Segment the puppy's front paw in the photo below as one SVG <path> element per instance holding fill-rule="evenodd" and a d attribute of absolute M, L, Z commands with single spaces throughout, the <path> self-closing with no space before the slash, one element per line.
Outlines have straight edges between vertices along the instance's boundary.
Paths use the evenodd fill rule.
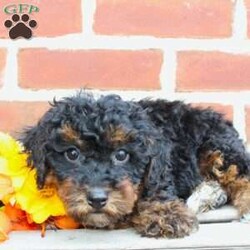
<path fill-rule="evenodd" d="M 178 238 L 186 236 L 198 229 L 198 221 L 196 217 L 193 212 L 188 209 L 185 204 L 178 200 L 161 203 L 163 202 L 141 202 L 138 206 L 138 214 L 133 219 L 134 226 L 138 232 L 144 236 L 151 237 L 161 237 Z"/>

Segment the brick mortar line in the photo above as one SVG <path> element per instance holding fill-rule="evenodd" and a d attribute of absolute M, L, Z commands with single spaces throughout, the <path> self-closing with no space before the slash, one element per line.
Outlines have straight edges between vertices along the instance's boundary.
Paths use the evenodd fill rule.
<path fill-rule="evenodd" d="M 169 49 L 164 49 L 163 54 L 163 63 L 161 68 L 160 77 L 161 91 L 167 95 L 173 94 L 175 93 L 176 83 L 176 79 L 177 59 L 177 55 L 176 51 Z"/>
<path fill-rule="evenodd" d="M 1 90 L 1 92 L 5 94 L 7 96 L 12 96 L 17 88 L 18 88 L 18 68 L 17 57 L 18 49 L 12 46 L 7 49 L 6 64 L 4 70 L 4 79 L 3 77 L 4 84 Z"/>
<path fill-rule="evenodd" d="M 219 104 L 226 105 L 231 105 L 233 106 L 238 104 L 239 100 L 242 105 L 250 105 L 249 94 L 250 96 L 250 91 L 242 92 L 184 92 L 165 93 L 161 90 L 127 90 L 123 89 L 117 90 L 105 90 L 93 89 L 91 90 L 85 90 L 94 94 L 94 96 L 98 96 L 104 94 L 109 94 L 113 93 L 121 95 L 125 99 L 130 99 L 132 98 L 136 100 L 143 98 L 149 97 L 156 98 L 164 98 L 170 100 L 184 100 L 182 101 L 197 103 L 202 102 Z M 68 89 L 38 89 L 40 90 L 24 89 L 17 86 L 15 88 L 10 90 L 10 96 L 6 96 L 5 89 L 0 89 L 0 101 L 4 101 L 8 100 L 13 101 L 47 101 L 51 100 L 54 96 L 58 96 L 60 98 L 67 95 L 71 95 L 77 92 L 78 88 Z"/>
<path fill-rule="evenodd" d="M 182 50 L 193 50 L 216 51 L 222 51 L 234 53 L 250 53 L 250 39 L 246 40 L 246 39 L 239 40 L 234 37 L 229 39 L 196 39 L 174 38 L 137 37 L 110 36 L 90 35 L 86 36 L 82 35 L 69 35 L 67 36 L 58 38 L 34 38 L 30 41 L 22 40 L 13 41 L 0 39 L 0 47 L 4 48 L 15 47 L 20 49 L 25 48 L 45 48 L 53 50 L 68 49 L 73 50 L 90 49 L 131 50 L 156 49 L 162 49 L 170 48 L 177 51 Z"/>
<path fill-rule="evenodd" d="M 94 16 L 96 8 L 96 1 L 94 0 L 81 0 L 81 13 L 83 17 L 82 19 L 83 35 L 89 36 L 93 36 L 94 34 L 93 28 L 94 20 Z"/>
<path fill-rule="evenodd" d="M 232 29 L 233 37 L 240 40 L 248 38 L 247 37 L 247 10 L 245 5 L 244 0 L 236 0 L 236 3 L 235 0 L 232 2 L 235 2 L 235 9 L 233 18 Z"/>
<path fill-rule="evenodd" d="M 246 128 L 246 118 L 245 109 L 245 105 L 241 103 L 238 103 L 233 106 L 233 122 L 235 127 L 239 133 L 240 138 L 245 142 L 247 141 Z"/>

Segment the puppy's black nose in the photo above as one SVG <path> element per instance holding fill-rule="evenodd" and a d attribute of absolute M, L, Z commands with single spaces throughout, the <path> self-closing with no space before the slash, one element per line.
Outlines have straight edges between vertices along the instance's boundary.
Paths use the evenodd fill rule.
<path fill-rule="evenodd" d="M 108 199 L 108 195 L 106 191 L 101 188 L 92 188 L 89 192 L 87 197 L 87 201 L 89 205 L 96 209 L 100 209 L 106 205 Z"/>

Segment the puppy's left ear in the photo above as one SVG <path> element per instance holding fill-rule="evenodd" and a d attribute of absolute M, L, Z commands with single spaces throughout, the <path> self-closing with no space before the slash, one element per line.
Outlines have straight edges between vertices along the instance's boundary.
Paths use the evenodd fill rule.
<path fill-rule="evenodd" d="M 39 189 L 43 188 L 45 181 L 46 174 L 48 173 L 48 169 L 45 164 L 46 156 L 46 148 L 51 130 L 48 124 L 44 124 L 42 120 L 38 123 L 38 125 L 27 129 L 24 131 L 20 139 L 20 140 L 23 144 L 24 148 L 24 152 L 28 154 L 28 157 L 27 162 L 29 166 L 34 167 L 36 168 L 37 172 L 37 185 Z"/>

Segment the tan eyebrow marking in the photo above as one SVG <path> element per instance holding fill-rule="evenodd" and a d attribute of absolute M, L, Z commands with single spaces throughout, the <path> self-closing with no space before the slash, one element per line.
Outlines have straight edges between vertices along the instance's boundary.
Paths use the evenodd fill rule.
<path fill-rule="evenodd" d="M 107 138 L 110 142 L 115 144 L 124 142 L 128 142 L 131 138 L 131 134 L 129 134 L 121 127 L 120 126 L 116 127 L 111 126 L 107 134 Z"/>
<path fill-rule="evenodd" d="M 68 142 L 75 143 L 80 147 L 83 147 L 84 145 L 84 141 L 80 138 L 80 134 L 72 128 L 69 124 L 64 124 L 60 131 L 60 133 L 61 133 L 64 140 Z"/>

